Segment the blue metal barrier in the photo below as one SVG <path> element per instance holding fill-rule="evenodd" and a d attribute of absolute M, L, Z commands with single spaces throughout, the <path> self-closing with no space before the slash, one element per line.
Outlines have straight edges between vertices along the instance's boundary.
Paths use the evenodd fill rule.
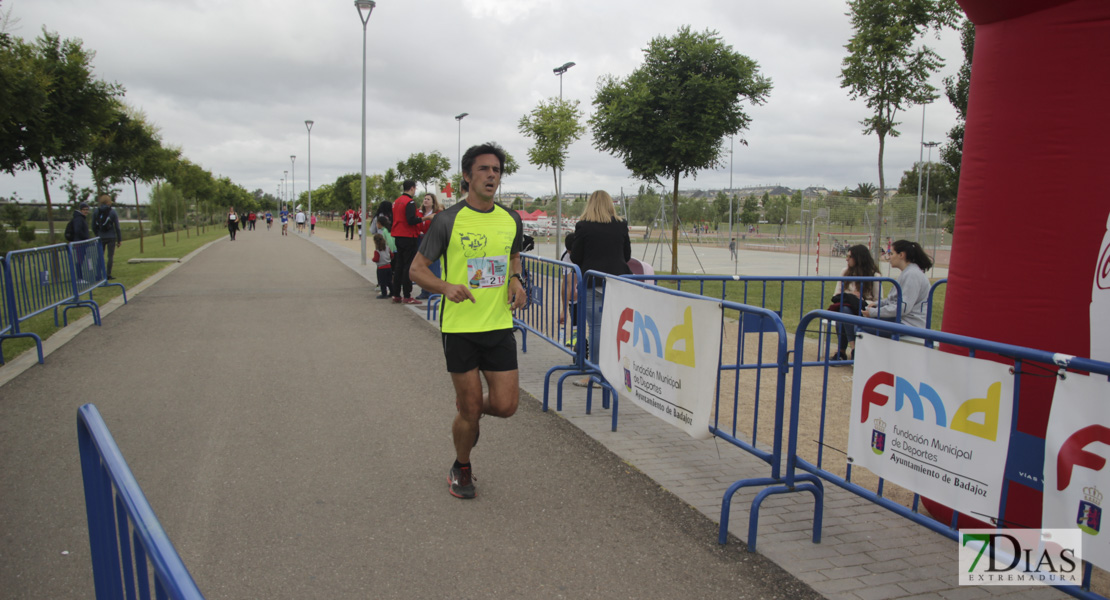
<path fill-rule="evenodd" d="M 946 285 L 949 279 L 945 278 L 934 282 L 930 288 L 928 296 L 926 320 L 926 329 L 932 329 L 932 321 L 934 313 L 934 297 L 937 290 L 941 285 Z"/>
<path fill-rule="evenodd" d="M 86 504 L 96 600 L 149 599 L 152 579 L 156 599 L 170 598 L 176 600 L 202 600 L 203 596 L 153 511 L 95 406 L 87 403 L 78 410 L 78 439 Z"/>
<path fill-rule="evenodd" d="M 37 334 L 30 332 L 20 332 L 15 301 L 15 288 L 12 278 L 7 257 L 3 255 L 0 259 L 0 365 L 4 364 L 2 348 L 3 341 L 7 339 L 24 338 L 31 338 L 36 345 L 39 363 L 44 365 L 44 356 L 41 338 Z"/>
<path fill-rule="evenodd" d="M 819 405 L 802 407 L 802 368 L 811 365 L 802 361 L 803 334 L 810 321 L 817 319 L 834 319 L 871 330 L 890 333 L 895 340 L 902 336 L 923 340 L 931 347 L 938 343 L 954 348 L 966 349 L 972 358 L 978 352 L 996 355 L 1013 361 L 1012 373 L 1015 380 L 1013 414 L 1017 416 L 1021 390 L 1020 375 L 1043 376 L 1036 369 L 1052 373 L 1068 369 L 1110 377 L 1110 363 L 1106 363 L 948 333 L 913 327 L 867 318 L 818 310 L 805 315 L 798 326 L 793 363 L 793 375 L 786 455 L 785 485 L 789 486 L 802 476 L 798 471 L 823 479 L 929 529 L 953 539 L 958 539 L 957 521 L 960 515 L 954 511 L 950 524 L 944 524 L 918 512 L 920 494 L 914 494 L 912 506 L 907 507 L 884 496 L 883 479 L 878 477 L 875 491 L 852 481 L 851 465 L 845 462 L 844 477 L 830 471 L 824 451 L 826 431 L 833 416 L 827 414 L 829 361 L 823 362 L 824 378 Z M 818 432 L 805 432 L 806 436 L 816 435 L 816 463 L 799 456 L 798 444 L 801 437 L 798 414 L 803 411 L 820 411 L 821 418 Z M 1080 598 L 1105 598 L 1089 591 L 1091 566 L 1086 562 L 1083 586 L 1056 586 L 1062 591 Z M 1011 456 L 1015 445 L 1037 443 L 1033 438 L 1017 430 L 1018 419 L 1014 418 L 1011 423 Z M 999 514 L 1005 515 L 1007 493 L 1011 479 L 1008 467 L 1002 490 L 1002 498 Z M 814 527 L 816 535 L 821 525 L 819 516 L 815 516 Z"/>

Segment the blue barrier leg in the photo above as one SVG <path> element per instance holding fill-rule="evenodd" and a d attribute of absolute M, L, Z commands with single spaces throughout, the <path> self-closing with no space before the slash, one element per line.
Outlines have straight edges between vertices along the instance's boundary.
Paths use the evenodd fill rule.
<path fill-rule="evenodd" d="M 578 368 L 574 365 L 565 365 L 550 368 L 545 375 L 544 384 L 544 392 L 542 404 L 542 411 L 547 412 L 549 405 L 549 389 L 550 379 L 554 372 L 561 370 L 570 370 Z M 561 410 L 561 394 L 562 378 L 560 378 L 558 382 L 560 399 L 559 410 Z"/>
<path fill-rule="evenodd" d="M 41 338 L 37 334 L 31 333 L 16 333 L 12 334 L 0 335 L 0 346 L 4 340 L 25 337 L 32 338 L 36 345 L 39 364 L 44 364 L 44 356 Z M 5 364 L 2 354 L 0 350 L 0 365 Z"/>
<path fill-rule="evenodd" d="M 773 478 L 760 478 L 737 481 L 728 488 L 723 496 L 718 542 L 722 545 L 727 544 L 728 528 L 732 496 L 742 487 L 765 486 L 775 486 L 761 490 L 753 500 L 750 512 L 747 546 L 753 553 L 756 549 L 759 512 L 762 501 L 767 497 L 772 495 L 805 491 L 814 494 L 815 504 L 813 522 L 813 543 L 820 543 L 823 520 L 823 486 L 817 478 L 812 476 L 797 476 L 798 480 L 812 481 L 813 483 L 802 483 L 791 487 L 780 485 L 783 481 Z"/>

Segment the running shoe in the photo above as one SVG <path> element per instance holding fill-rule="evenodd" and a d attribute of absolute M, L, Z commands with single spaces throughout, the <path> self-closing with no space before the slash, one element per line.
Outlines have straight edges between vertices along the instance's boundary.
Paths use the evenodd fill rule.
<path fill-rule="evenodd" d="M 403 300 L 399 297 L 395 296 L 393 297 L 392 298 L 392 303 L 401 303 L 402 301 Z"/>
<path fill-rule="evenodd" d="M 455 468 L 453 465 L 448 474 L 449 492 L 452 496 L 463 499 L 473 499 L 477 495 L 473 481 L 473 475 L 470 467 Z"/>
<path fill-rule="evenodd" d="M 423 304 L 418 300 L 414 298 L 404 298 L 402 302 L 407 305 L 412 305 L 419 306 Z"/>

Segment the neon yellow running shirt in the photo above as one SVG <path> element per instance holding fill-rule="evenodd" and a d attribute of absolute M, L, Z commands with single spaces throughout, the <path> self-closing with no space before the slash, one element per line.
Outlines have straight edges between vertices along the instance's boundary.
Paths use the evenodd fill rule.
<path fill-rule="evenodd" d="M 442 279 L 448 283 L 466 285 L 476 302 L 464 301 L 458 304 L 445 299 L 441 304 L 441 330 L 446 333 L 469 333 L 509 329 L 513 326 L 507 288 L 511 269 L 511 257 L 521 251 L 523 228 L 519 214 L 496 204 L 487 212 L 476 210 L 464 201 L 435 215 L 418 251 L 432 262 L 442 257 L 443 270 Z"/>

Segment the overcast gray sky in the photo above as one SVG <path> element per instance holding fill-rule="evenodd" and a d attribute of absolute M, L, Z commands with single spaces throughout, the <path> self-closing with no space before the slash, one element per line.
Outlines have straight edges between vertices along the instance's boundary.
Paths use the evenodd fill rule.
<path fill-rule="evenodd" d="M 766 105 L 747 108 L 752 119 L 747 148 L 737 143 L 732 176 L 735 187 L 762 185 L 852 187 L 861 182 L 877 183 L 877 137 L 861 135 L 859 121 L 869 116 L 863 101 L 851 101 L 839 84 L 840 66 L 851 31 L 843 0 L 690 0 L 680 3 L 651 0 L 379 0 L 367 27 L 367 173 L 379 173 L 415 152 L 441 151 L 456 167 L 459 130 L 454 115 L 468 111 L 461 128 L 462 147 L 490 140 L 500 142 L 521 164 L 521 171 L 504 181 L 503 189 L 541 195 L 554 193 L 551 172 L 527 164 L 528 139 L 517 132 L 517 120 L 543 99 L 559 95 L 559 82 L 552 69 L 570 60 L 578 63 L 563 78 L 563 97 L 580 100 L 588 117 L 597 81 L 602 75 L 626 76 L 641 64 L 645 47 L 653 37 L 673 35 L 681 25 L 716 30 L 735 50 L 756 60 L 775 86 Z M 360 169 L 362 25 L 351 0 L 95 0 L 4 0 L 0 6 L 18 20 L 11 33 L 30 40 L 44 28 L 81 40 L 96 53 L 94 65 L 98 77 L 123 84 L 127 103 L 144 111 L 169 144 L 180 146 L 188 159 L 249 189 L 275 193 L 293 154 L 296 192 L 307 189 L 308 135 L 303 121 L 312 118 L 312 183 L 314 187 Z M 595 149 L 589 134 L 571 147 L 564 177 L 565 192 L 607 191 L 634 193 L 638 186 L 618 159 Z M 893 186 L 918 157 L 923 109 L 916 107 L 901 115 L 903 136 L 888 141 L 885 159 L 888 186 Z M 957 115 L 943 95 L 928 107 L 924 139 L 943 142 Z M 17 192 L 24 201 L 42 201 L 41 181 L 34 172 L 11 176 L 0 174 L 0 196 Z M 941 78 L 954 73 L 963 61 L 956 32 L 927 40 L 948 62 L 933 84 L 942 89 Z M 683 180 L 682 189 L 728 187 L 730 174 L 728 167 Z M 50 193 L 64 203 L 59 177 Z M 86 186 L 91 178 L 83 167 L 75 173 Z"/>

